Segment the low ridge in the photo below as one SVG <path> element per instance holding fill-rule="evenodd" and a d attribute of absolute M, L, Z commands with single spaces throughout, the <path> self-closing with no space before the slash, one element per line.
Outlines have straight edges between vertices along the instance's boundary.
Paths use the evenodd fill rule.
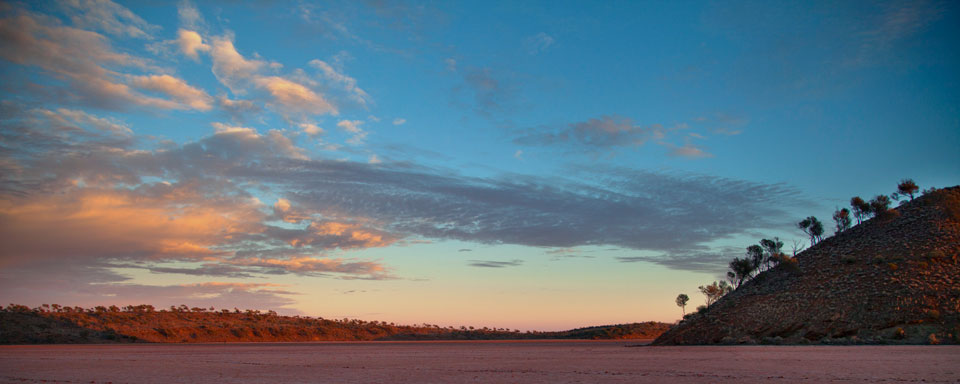
<path fill-rule="evenodd" d="M 144 342 L 171 343 L 220 342 L 276 342 L 430 340 L 511 340 L 534 339 L 653 339 L 669 327 L 667 323 L 652 322 L 623 324 L 574 329 L 560 332 L 527 332 L 495 328 L 441 327 L 434 325 L 400 325 L 384 322 L 343 319 L 335 320 L 298 316 L 281 316 L 272 311 L 209 310 L 204 308 L 173 307 L 169 309 L 157 309 L 150 305 L 98 307 L 87 309 L 79 307 L 45 306 L 32 309 L 22 305 L 11 304 L 0 309 L 0 344 L 54 344 Z"/>
<path fill-rule="evenodd" d="M 919 344 L 960 343 L 960 237 L 960 186 L 932 191 L 904 204 L 882 217 L 873 218 L 820 242 L 797 255 L 794 263 L 784 263 L 755 277 L 708 307 L 691 315 L 655 340 L 653 345 L 823 343 L 853 344 L 906 343 Z"/>

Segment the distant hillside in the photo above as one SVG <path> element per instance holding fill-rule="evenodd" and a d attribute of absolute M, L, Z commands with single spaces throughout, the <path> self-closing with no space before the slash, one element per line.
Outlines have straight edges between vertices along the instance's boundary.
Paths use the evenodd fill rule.
<path fill-rule="evenodd" d="M 785 264 L 763 273 L 704 310 L 698 312 L 663 334 L 655 341 L 655 345 L 734 343 L 960 343 L 960 201 L 960 186 L 931 192 L 899 207 L 887 218 L 874 218 L 821 242 L 797 255 L 795 267 Z"/>
<path fill-rule="evenodd" d="M 443 340 L 552 339 L 653 339 L 668 328 L 669 324 L 652 322 L 585 328 L 562 332 L 524 332 L 501 329 L 444 328 L 429 325 L 407 326 L 374 321 L 338 320 L 293 316 L 280 316 L 272 312 L 262 313 L 258 311 L 209 311 L 205 309 L 181 307 L 159 310 L 147 305 L 88 309 L 73 307 L 30 308 L 20 305 L 10 305 L 0 311 L 0 344 L 79 343 L 151 342 L 170 343 L 213 342 L 283 342 L 306 341 Z"/>

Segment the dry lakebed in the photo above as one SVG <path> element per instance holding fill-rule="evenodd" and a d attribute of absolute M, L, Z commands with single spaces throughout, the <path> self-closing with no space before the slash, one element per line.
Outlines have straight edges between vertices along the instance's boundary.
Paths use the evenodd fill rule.
<path fill-rule="evenodd" d="M 739 383 L 783 383 L 960 382 L 960 346 L 710 346 L 650 347 L 636 341 L 540 341 L 331 342 L 305 343 L 163 344 L 89 345 L 30 345 L 0 346 L 0 382 L 19 383 L 53 382 L 76 383 Z"/>

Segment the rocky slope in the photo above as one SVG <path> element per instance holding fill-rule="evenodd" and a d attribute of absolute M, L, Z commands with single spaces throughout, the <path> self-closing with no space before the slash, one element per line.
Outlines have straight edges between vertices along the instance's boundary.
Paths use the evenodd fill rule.
<path fill-rule="evenodd" d="M 960 187 L 952 187 L 925 194 L 895 209 L 889 217 L 873 218 L 842 233 L 824 240 L 798 255 L 794 265 L 783 264 L 746 283 L 705 310 L 692 315 L 657 338 L 653 345 L 761 343 L 920 343 L 925 344 L 960 343 L 960 201 Z"/>

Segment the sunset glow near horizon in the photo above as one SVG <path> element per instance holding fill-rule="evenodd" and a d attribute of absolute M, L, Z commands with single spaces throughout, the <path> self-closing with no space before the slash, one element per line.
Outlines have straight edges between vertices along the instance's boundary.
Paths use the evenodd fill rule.
<path fill-rule="evenodd" d="M 901 178 L 913 178 L 922 188 L 960 185 L 960 8 L 956 2 L 522 2 L 124 2 L 120 1 L 0 2 L 0 303 L 94 306 L 143 304 L 274 310 L 280 313 L 393 322 L 545 330 L 642 321 L 676 321 L 682 312 L 673 302 L 679 292 L 691 296 L 688 313 L 704 301 L 696 288 L 722 278 L 728 262 L 762 238 L 780 237 L 787 245 L 808 243 L 795 223 L 812 214 L 831 227 L 830 214 L 856 194 L 866 198 L 893 192 Z"/>

